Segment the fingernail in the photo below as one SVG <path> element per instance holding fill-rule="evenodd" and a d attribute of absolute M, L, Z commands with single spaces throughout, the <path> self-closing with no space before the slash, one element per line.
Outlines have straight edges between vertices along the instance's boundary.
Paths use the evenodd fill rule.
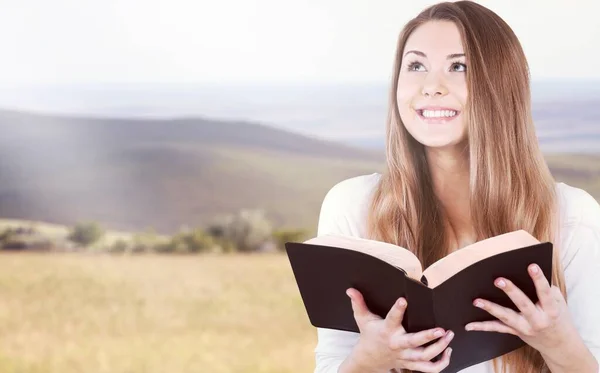
<path fill-rule="evenodd" d="M 452 348 L 448 348 L 447 351 L 448 356 L 450 356 L 452 352 Z"/>
<path fill-rule="evenodd" d="M 465 328 L 465 330 L 470 331 L 474 330 L 472 329 L 474 328 L 470 325 L 466 325 Z"/>
<path fill-rule="evenodd" d="M 530 268 L 531 273 L 533 274 L 537 274 L 539 271 L 539 267 L 536 265 L 532 265 Z"/>
<path fill-rule="evenodd" d="M 477 299 L 474 303 L 475 306 L 479 308 L 483 308 L 483 306 L 484 306 L 482 302 L 478 300 Z"/>
<path fill-rule="evenodd" d="M 503 280 L 501 279 L 497 281 L 496 284 L 498 287 L 503 288 L 506 286 L 506 282 Z"/>
<path fill-rule="evenodd" d="M 454 333 L 452 331 L 448 331 L 447 336 L 446 334 L 446 338 L 448 341 L 452 340 L 453 336 L 454 338 Z"/>
<path fill-rule="evenodd" d="M 397 303 L 399 307 L 404 307 L 406 305 L 406 301 L 402 298 L 398 300 Z"/>
<path fill-rule="evenodd" d="M 436 330 L 434 334 L 435 337 L 438 338 L 442 336 L 443 336 L 443 332 L 439 330 Z"/>

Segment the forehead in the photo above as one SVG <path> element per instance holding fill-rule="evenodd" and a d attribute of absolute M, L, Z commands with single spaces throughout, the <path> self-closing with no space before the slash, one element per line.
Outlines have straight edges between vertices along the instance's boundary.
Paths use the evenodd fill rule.
<path fill-rule="evenodd" d="M 426 54 L 429 59 L 436 58 L 441 58 L 445 59 L 447 55 L 455 53 L 464 53 L 460 32 L 455 24 L 449 21 L 429 21 L 418 27 L 414 30 L 408 38 L 405 46 L 403 54 L 410 50 L 417 50 Z"/>

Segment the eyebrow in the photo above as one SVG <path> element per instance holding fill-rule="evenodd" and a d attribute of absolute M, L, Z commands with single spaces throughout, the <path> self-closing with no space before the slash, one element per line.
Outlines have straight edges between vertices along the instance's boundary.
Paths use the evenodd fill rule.
<path fill-rule="evenodd" d="M 415 50 L 411 50 L 407 52 L 406 52 L 404 56 L 405 56 L 410 53 L 412 53 L 416 54 L 425 58 L 427 58 L 426 54 L 420 51 Z M 457 53 L 455 54 L 451 54 L 447 56 L 447 59 L 451 59 L 460 57 L 464 57 L 466 55 L 463 53 Z"/>

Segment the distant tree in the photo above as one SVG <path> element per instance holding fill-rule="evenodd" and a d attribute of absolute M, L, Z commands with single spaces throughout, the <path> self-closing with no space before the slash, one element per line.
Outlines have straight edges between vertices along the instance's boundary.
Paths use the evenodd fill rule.
<path fill-rule="evenodd" d="M 108 251 L 112 253 L 123 253 L 129 250 L 130 246 L 130 245 L 126 240 L 122 239 L 117 239 L 109 248 L 108 246 Z"/>
<path fill-rule="evenodd" d="M 162 243 L 159 237 L 154 228 L 149 227 L 143 232 L 139 232 L 133 235 L 131 247 L 129 251 L 137 253 L 149 252 L 156 251 L 158 246 Z"/>
<path fill-rule="evenodd" d="M 45 251 L 54 250 L 56 246 L 55 242 L 50 238 L 39 232 L 32 227 L 9 227 L 0 233 L 0 248 L 4 250 L 28 250 Z"/>
<path fill-rule="evenodd" d="M 265 244 L 272 240 L 272 234 L 273 228 L 271 223 L 267 218 L 263 210 L 256 209 L 254 210 L 244 209 L 237 213 L 221 217 L 215 220 L 207 229 L 208 233 L 217 239 L 224 245 L 231 244 L 235 250 L 242 252 L 251 252 L 260 250 Z"/>
<path fill-rule="evenodd" d="M 308 233 L 307 231 L 303 229 L 281 228 L 273 232 L 273 237 L 275 241 L 277 248 L 282 251 L 285 250 L 285 242 L 300 242 L 307 239 Z"/>
<path fill-rule="evenodd" d="M 86 247 L 90 246 L 95 243 L 103 237 L 105 233 L 104 229 L 97 223 L 93 222 L 82 222 L 75 225 L 72 229 L 68 237 L 69 240 L 73 242 L 82 246 Z"/>
<path fill-rule="evenodd" d="M 196 228 L 183 237 L 183 242 L 184 242 L 188 252 L 195 253 L 208 251 L 216 246 L 214 239 L 201 228 Z"/>
<path fill-rule="evenodd" d="M 192 230 L 184 230 L 174 235 L 169 242 L 160 245 L 156 250 L 160 252 L 179 253 L 198 253 L 211 251 L 217 248 L 217 241 L 201 228 L 197 228 Z"/>
<path fill-rule="evenodd" d="M 15 230 L 9 227 L 7 228 L 6 228 L 1 232 L 0 233 L 0 245 L 2 245 L 6 242 L 10 241 L 11 238 L 16 234 Z"/>

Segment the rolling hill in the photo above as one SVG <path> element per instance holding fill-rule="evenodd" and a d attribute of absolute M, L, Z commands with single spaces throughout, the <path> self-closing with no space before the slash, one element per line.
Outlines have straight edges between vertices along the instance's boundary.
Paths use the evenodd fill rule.
<path fill-rule="evenodd" d="M 160 233 L 172 233 L 184 226 L 204 225 L 219 215 L 236 212 L 243 208 L 263 208 L 277 225 L 298 226 L 314 229 L 320 205 L 327 190 L 338 181 L 351 176 L 380 171 L 383 161 L 381 153 L 321 140 L 255 123 L 192 118 L 172 119 L 123 119 L 74 117 L 0 111 L 0 217 L 8 219 L 23 219 L 70 225 L 80 221 L 95 220 L 110 229 L 125 231 L 153 228 Z M 547 155 L 558 180 L 584 187 L 599 199 L 600 195 L 600 155 Z"/>
<path fill-rule="evenodd" d="M 205 224 L 220 214 L 236 212 L 242 208 L 263 208 L 277 225 L 313 226 L 324 193 L 336 182 L 349 176 L 376 171 L 381 163 L 381 154 L 320 140 L 253 123 L 220 121 L 197 118 L 166 120 L 145 120 L 48 116 L 26 113 L 5 111 L 0 113 L 0 217 L 37 220 L 70 225 L 83 220 L 95 220 L 112 229 L 139 230 L 152 227 L 159 232 L 170 233 L 185 225 L 190 226 Z"/>

